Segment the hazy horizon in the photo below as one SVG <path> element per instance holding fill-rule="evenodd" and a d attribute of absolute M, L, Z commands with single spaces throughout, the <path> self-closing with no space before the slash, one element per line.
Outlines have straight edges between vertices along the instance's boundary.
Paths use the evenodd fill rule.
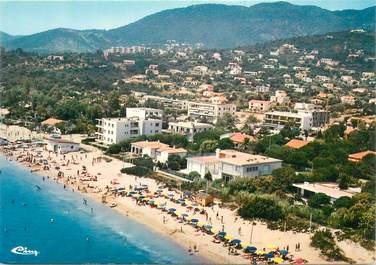
<path fill-rule="evenodd" d="M 0 31 L 13 35 L 28 35 L 56 28 L 66 28 L 82 30 L 93 29 L 110 29 L 123 26 L 136 21 L 144 17 L 160 11 L 168 9 L 185 7 L 196 4 L 215 3 L 233 5 L 251 6 L 258 3 L 275 2 L 278 1 L 259 1 L 255 0 L 247 1 L 185 1 L 113 1 L 109 2 L 101 1 L 50 1 L 46 2 L 40 1 L 0 1 Z M 299 5 L 315 5 L 328 10 L 359 9 L 363 9 L 375 5 L 374 0 L 336 0 L 332 1 L 314 0 L 293 0 L 286 2 Z"/>

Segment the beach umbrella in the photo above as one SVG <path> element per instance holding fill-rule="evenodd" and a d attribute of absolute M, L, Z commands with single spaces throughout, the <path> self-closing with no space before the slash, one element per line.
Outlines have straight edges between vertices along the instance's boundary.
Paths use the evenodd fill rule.
<path fill-rule="evenodd" d="M 240 245 L 243 247 L 241 248 L 245 248 L 251 245 L 250 244 L 249 242 L 248 242 L 242 242 Z"/>
<path fill-rule="evenodd" d="M 216 234 L 218 233 L 218 229 L 212 228 L 210 231 L 211 233 Z"/>
<path fill-rule="evenodd" d="M 203 226 L 207 231 L 208 229 L 208 231 L 212 229 L 212 226 L 211 225 L 207 225 L 207 224 Z"/>
<path fill-rule="evenodd" d="M 294 263 L 297 264 L 303 264 L 304 262 L 305 261 L 301 258 L 296 258 L 298 259 L 295 259 Z"/>
<path fill-rule="evenodd" d="M 257 250 L 257 248 L 253 246 L 248 246 L 245 248 L 246 252 L 253 253 L 255 253 Z"/>
<path fill-rule="evenodd" d="M 284 249 L 283 249 L 279 251 L 280 254 L 284 256 L 288 254 L 288 251 Z"/>
<path fill-rule="evenodd" d="M 235 245 L 237 245 L 241 243 L 241 240 L 239 239 L 234 239 L 230 241 L 230 244 Z"/>
<path fill-rule="evenodd" d="M 269 259 L 273 258 L 275 256 L 271 253 L 267 253 L 266 255 L 265 253 L 265 257 Z"/>
<path fill-rule="evenodd" d="M 225 237 L 226 236 L 226 232 L 220 232 L 216 235 L 220 237 Z"/>
<path fill-rule="evenodd" d="M 198 221 L 197 226 L 202 227 L 205 225 L 203 222 L 199 222 Z"/>
<path fill-rule="evenodd" d="M 284 262 L 283 261 L 283 259 L 279 257 L 275 257 L 274 259 L 273 257 L 273 262 L 278 263 Z"/>
<path fill-rule="evenodd" d="M 268 244 L 267 247 L 269 249 L 276 249 L 277 247 L 276 246 L 272 244 Z"/>
<path fill-rule="evenodd" d="M 262 255 L 266 254 L 266 252 L 262 250 L 257 250 L 255 253 L 258 255 Z"/>
<path fill-rule="evenodd" d="M 228 235 L 224 236 L 224 239 L 228 240 L 229 241 L 230 241 L 234 238 L 232 236 L 227 234 Z"/>
<path fill-rule="evenodd" d="M 175 212 L 177 210 L 174 208 L 169 208 L 169 210 L 167 211 L 171 212 Z"/>
<path fill-rule="evenodd" d="M 197 219 L 192 219 L 191 221 L 192 223 L 196 223 L 200 221 Z"/>

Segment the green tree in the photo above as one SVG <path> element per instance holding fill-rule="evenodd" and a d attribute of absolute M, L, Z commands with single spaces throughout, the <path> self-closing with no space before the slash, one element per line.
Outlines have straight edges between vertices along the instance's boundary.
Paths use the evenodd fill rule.
<path fill-rule="evenodd" d="M 308 205 L 313 208 L 319 208 L 323 205 L 325 204 L 329 204 L 330 202 L 330 197 L 323 193 L 317 193 L 313 195 L 308 199 Z"/>
<path fill-rule="evenodd" d="M 205 140 L 205 142 L 204 140 L 200 146 L 200 152 L 203 153 L 207 153 L 214 152 L 218 146 L 218 142 L 215 140 Z"/>
<path fill-rule="evenodd" d="M 218 118 L 216 125 L 217 128 L 221 128 L 225 130 L 235 130 L 233 129 L 237 127 L 236 126 L 237 120 L 235 116 L 228 112 L 225 112 L 222 117 Z"/>
<path fill-rule="evenodd" d="M 218 148 L 223 149 L 221 150 L 226 149 L 230 149 L 234 148 L 234 144 L 232 140 L 229 138 L 222 138 L 224 139 L 220 139 L 218 143 Z"/>

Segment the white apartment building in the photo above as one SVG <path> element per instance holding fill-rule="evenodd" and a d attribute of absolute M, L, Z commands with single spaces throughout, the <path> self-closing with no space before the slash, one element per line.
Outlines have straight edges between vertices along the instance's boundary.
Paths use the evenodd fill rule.
<path fill-rule="evenodd" d="M 158 109 L 150 108 L 126 108 L 126 117 L 130 118 L 135 117 L 137 117 L 141 119 L 152 118 L 162 118 L 163 113 L 162 110 Z"/>
<path fill-rule="evenodd" d="M 264 112 L 269 111 L 270 108 L 272 104 L 270 101 L 258 100 L 250 100 L 249 103 L 249 110 L 253 112 Z"/>
<path fill-rule="evenodd" d="M 188 107 L 188 116 L 195 118 L 205 118 L 210 122 L 216 123 L 218 119 L 218 118 L 222 117 L 225 113 L 229 113 L 233 115 L 235 115 L 236 109 L 236 105 L 234 104 L 217 104 L 205 103 L 189 102 Z"/>
<path fill-rule="evenodd" d="M 312 113 L 306 112 L 297 112 L 299 113 L 289 112 L 276 111 L 274 112 L 269 112 L 265 113 L 264 119 L 263 123 L 268 126 L 274 128 L 282 129 L 284 126 L 288 125 L 293 126 L 299 128 L 303 130 L 310 130 L 313 126 L 313 120 Z"/>
<path fill-rule="evenodd" d="M 169 122 L 168 127 L 168 131 L 172 132 L 173 133 L 177 133 L 182 134 L 187 136 L 190 141 L 194 140 L 193 139 L 193 137 L 196 133 L 205 132 L 215 127 L 210 124 L 195 122 Z"/>
<path fill-rule="evenodd" d="M 211 173 L 213 179 L 220 179 L 229 180 L 238 177 L 256 177 L 271 174 L 274 169 L 282 168 L 282 160 L 272 158 L 264 156 L 245 153 L 230 149 L 224 150 L 217 149 L 215 155 L 206 156 L 188 157 L 187 160 L 187 172 L 189 173 L 195 171 L 199 173 L 201 177 L 204 177 L 207 172 Z"/>
<path fill-rule="evenodd" d="M 162 112 L 161 110 L 148 108 L 126 108 L 127 117 L 117 118 L 106 118 L 98 119 L 97 130 L 96 134 L 97 136 L 97 141 L 105 145 L 116 144 L 120 142 L 129 138 L 137 137 L 143 135 L 152 135 L 156 134 L 161 133 L 162 127 L 162 119 L 161 121 Z"/>

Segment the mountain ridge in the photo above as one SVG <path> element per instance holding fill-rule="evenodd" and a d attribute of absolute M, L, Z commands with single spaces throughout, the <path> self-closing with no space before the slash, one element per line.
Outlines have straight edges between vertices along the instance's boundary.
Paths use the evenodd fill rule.
<path fill-rule="evenodd" d="M 202 43 L 209 48 L 229 48 L 264 42 L 289 37 L 294 37 L 346 30 L 354 28 L 369 28 L 374 26 L 376 6 L 358 10 L 351 9 L 347 10 L 330 11 L 316 6 L 308 5 L 296 5 L 286 2 L 275 2 L 273 3 L 261 3 L 248 7 L 239 5 L 207 4 L 192 5 L 187 7 L 164 10 L 147 16 L 127 25 L 109 30 L 99 30 L 95 29 L 83 30 L 60 28 L 53 29 L 29 35 L 16 37 L 0 34 L 1 45 L 8 49 L 21 48 L 28 51 L 47 52 L 63 52 L 67 51 L 80 52 L 92 52 L 98 49 L 108 48 L 112 46 L 121 46 L 143 44 L 160 44 L 172 39 L 179 42 Z"/>

